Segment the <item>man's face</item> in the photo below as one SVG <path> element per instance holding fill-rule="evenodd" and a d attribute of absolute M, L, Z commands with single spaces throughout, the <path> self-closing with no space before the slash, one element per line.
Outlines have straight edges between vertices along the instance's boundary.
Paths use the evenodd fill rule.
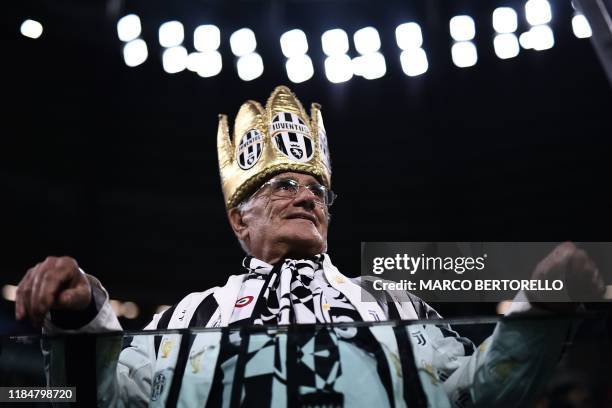
<path fill-rule="evenodd" d="M 320 184 L 314 176 L 293 172 L 285 172 L 274 176 L 271 180 L 293 179 L 301 185 L 295 197 L 287 197 L 274 194 L 270 185 L 265 186 L 253 195 L 240 212 L 240 217 L 236 216 L 238 210 L 230 210 L 230 220 L 236 233 L 244 242 L 252 255 L 267 262 L 275 261 L 287 257 L 297 257 L 310 256 L 322 253 L 327 250 L 327 238 L 328 220 L 325 206 L 316 202 L 316 196 L 304 186 Z"/>

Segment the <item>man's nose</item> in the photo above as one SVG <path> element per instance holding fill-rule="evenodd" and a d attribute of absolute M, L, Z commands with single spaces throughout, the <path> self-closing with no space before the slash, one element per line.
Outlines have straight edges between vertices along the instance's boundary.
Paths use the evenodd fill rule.
<path fill-rule="evenodd" d="M 293 201 L 293 205 L 305 208 L 311 210 L 316 207 L 315 195 L 307 188 L 306 188 L 301 185 Z"/>

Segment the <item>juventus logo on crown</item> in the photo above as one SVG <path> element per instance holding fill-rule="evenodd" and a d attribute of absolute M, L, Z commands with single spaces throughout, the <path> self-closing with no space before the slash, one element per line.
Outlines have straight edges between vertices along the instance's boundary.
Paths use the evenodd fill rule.
<path fill-rule="evenodd" d="M 247 101 L 241 107 L 236 118 L 232 136 L 230 136 L 227 115 L 219 115 L 219 124 L 217 140 L 219 164 L 222 188 L 227 208 L 231 208 L 237 205 L 264 182 L 276 174 L 289 171 L 311 174 L 327 187 L 331 187 L 331 168 L 326 136 L 319 105 L 314 102 L 311 107 L 311 117 L 307 115 L 299 101 L 286 86 L 277 86 L 269 98 L 264 109 L 257 101 Z"/>

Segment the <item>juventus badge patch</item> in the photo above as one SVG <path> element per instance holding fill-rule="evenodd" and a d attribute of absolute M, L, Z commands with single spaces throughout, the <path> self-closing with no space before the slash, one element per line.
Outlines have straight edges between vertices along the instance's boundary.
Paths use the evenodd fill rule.
<path fill-rule="evenodd" d="M 281 112 L 274 116 L 271 126 L 271 132 L 274 145 L 282 154 L 295 161 L 302 162 L 306 162 L 312 159 L 314 151 L 313 141 L 310 136 L 310 129 L 298 115 L 286 112 Z"/>
<path fill-rule="evenodd" d="M 153 380 L 153 383 L 151 387 L 151 400 L 153 401 L 157 401 L 163 392 L 164 388 L 166 384 L 166 378 L 162 372 L 158 372 L 155 376 Z"/>
<path fill-rule="evenodd" d="M 237 148 L 236 156 L 239 167 L 246 170 L 254 166 L 261 156 L 263 148 L 263 135 L 256 129 L 251 129 L 243 135 Z"/>

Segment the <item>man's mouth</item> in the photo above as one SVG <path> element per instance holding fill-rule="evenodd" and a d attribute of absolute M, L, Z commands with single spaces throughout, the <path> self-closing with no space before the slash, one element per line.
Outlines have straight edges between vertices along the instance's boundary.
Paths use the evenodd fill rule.
<path fill-rule="evenodd" d="M 296 213 L 290 215 L 285 218 L 290 219 L 304 219 L 310 221 L 314 224 L 316 225 L 317 223 L 316 217 L 310 214 L 306 213 Z"/>

